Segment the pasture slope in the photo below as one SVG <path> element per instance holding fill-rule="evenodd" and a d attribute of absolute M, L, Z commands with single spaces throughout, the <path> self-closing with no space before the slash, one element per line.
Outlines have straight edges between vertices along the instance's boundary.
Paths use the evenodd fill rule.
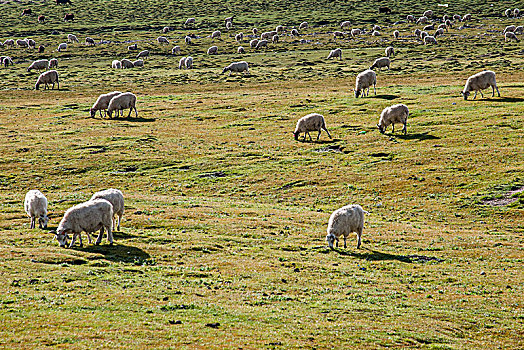
<path fill-rule="evenodd" d="M 11 56 L 15 65 L 0 69 L 0 349 L 383 349 L 524 349 L 524 214 L 524 141 L 524 47 L 522 41 L 505 43 L 501 32 L 508 24 L 523 25 L 523 19 L 502 18 L 505 9 L 518 7 L 520 1 L 449 1 L 449 7 L 437 7 L 438 1 L 391 1 L 392 15 L 376 14 L 383 1 L 164 1 L 73 1 L 72 5 L 57 6 L 53 1 L 2 1 L 1 40 L 30 37 L 47 48 L 42 55 L 31 49 L 0 47 L 0 55 Z M 89 199 L 94 191 L 111 187 L 122 189 L 127 201 L 121 232 L 115 232 L 116 244 L 62 249 L 48 232 L 30 228 L 22 206 L 25 193 L 37 187 L 49 199 L 50 227 L 55 229 L 67 207 Z M 348 203 L 357 203 L 368 211 L 361 250 L 352 236 L 347 249 L 328 250 L 324 238 L 330 212 Z M 434 46 L 424 46 L 411 33 L 422 25 L 396 23 L 410 13 L 418 17 L 429 8 L 438 16 L 472 13 L 473 21 L 455 24 Z M 136 93 L 139 118 L 89 118 L 89 109 L 99 94 L 116 90 Z M 391 45 L 397 50 L 390 69 L 378 72 L 377 95 L 357 100 L 353 96 L 354 79 Z M 501 97 L 491 98 L 490 90 L 474 101 L 464 101 L 459 94 L 468 76 L 485 68 L 496 71 Z M 270 44 L 266 50 L 254 51 L 244 39 L 245 54 L 237 55 L 233 33 L 271 30 L 279 23 L 288 27 L 278 44 Z M 297 119 L 313 111 L 324 115 L 333 140 L 323 133 L 319 142 L 295 142 L 292 133 Z M 375 126 L 383 107 L 402 102 L 409 107 L 408 134 L 380 134 Z M 37 72 L 25 70 L 34 59 L 58 57 L 61 90 L 34 91 Z M 111 70 L 111 60 L 135 57 L 126 48 L 133 42 L 152 53 L 142 68 Z M 380 26 L 382 36 L 332 39 L 342 20 L 351 20 L 353 29 Z M 250 75 L 221 75 L 223 66 L 241 59 L 250 63 Z M 195 60 L 194 70 L 177 70 L 179 56 L 170 53 L 176 43 Z M 55 50 L 72 32 L 81 40 L 60 53 Z M 164 26 L 171 26 L 168 46 L 154 42 Z M 296 39 L 287 34 L 304 20 L 311 26 Z M 325 60 L 330 50 L 342 47 L 342 60 Z M 233 31 L 225 32 L 223 18 L 235 14 Z M 198 20 L 194 29 L 182 26 L 188 16 Z M 216 29 L 224 30 L 220 41 L 207 38 Z M 215 43 L 220 54 L 207 57 L 206 49 Z M 195 34 L 194 46 L 182 43 L 186 34 Z M 96 39 L 96 46 L 83 45 L 86 35 Z M 65 13 L 75 13 L 74 22 L 63 22 Z M 24 8 L 32 8 L 33 16 L 20 16 Z M 47 17 L 46 23 L 36 23 L 40 13 Z M 393 30 L 400 30 L 400 40 L 393 40 Z"/>

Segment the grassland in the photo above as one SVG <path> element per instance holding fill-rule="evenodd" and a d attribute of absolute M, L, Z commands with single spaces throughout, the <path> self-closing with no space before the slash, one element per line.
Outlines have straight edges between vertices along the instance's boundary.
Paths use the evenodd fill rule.
<path fill-rule="evenodd" d="M 15 66 L 0 69 L 0 290 L 0 348 L 121 349 L 262 349 L 393 348 L 424 349 L 523 349 L 524 196 L 518 190 L 523 188 L 524 47 L 521 43 L 504 43 L 499 30 L 524 21 L 499 18 L 504 9 L 518 5 L 512 2 L 454 1 L 447 10 L 436 6 L 437 2 L 397 1 L 391 16 L 376 16 L 379 2 L 311 1 L 225 1 L 220 3 L 149 1 L 74 1 L 74 5 L 58 7 L 50 2 L 5 2 L 0 39 L 31 37 L 47 47 L 44 54 L 17 48 L 0 50 L 14 59 Z M 122 231 L 115 233 L 116 246 L 103 245 L 61 249 L 46 231 L 30 229 L 22 202 L 27 189 L 39 188 L 50 201 L 50 229 L 55 228 L 67 207 L 88 199 L 94 191 L 111 187 L 122 189 L 127 199 Z M 278 24 L 295 25 L 306 19 L 312 28 L 302 33 L 305 45 L 287 35 L 266 51 L 235 55 L 237 44 L 224 32 L 217 57 L 203 54 L 212 43 L 208 33 L 223 26 L 223 17 L 235 13 L 235 31 L 249 32 L 254 25 L 266 31 Z M 347 249 L 328 250 L 324 238 L 329 215 L 336 207 L 357 202 L 369 211 L 360 250 L 352 239 Z M 414 25 L 391 23 L 430 8 L 439 15 L 472 12 L 475 19 L 464 29 L 455 28 L 439 40 L 439 46 L 422 46 L 411 35 Z M 133 91 L 138 95 L 139 118 L 106 119 L 89 117 L 88 110 L 100 93 L 114 90 Z M 357 100 L 351 95 L 355 77 L 391 44 L 397 49 L 390 71 L 378 72 L 377 96 Z M 501 97 L 464 101 L 459 94 L 468 75 L 484 69 L 496 70 Z M 381 109 L 394 103 L 406 103 L 411 111 L 407 135 L 380 134 L 375 126 Z M 295 142 L 291 134 L 298 118 L 312 111 L 324 114 L 333 140 L 323 134 L 319 142 Z M 37 73 L 25 71 L 32 59 L 58 57 L 61 91 L 33 91 Z M 195 57 L 195 69 L 179 71 L 170 47 L 153 42 L 166 24 L 175 28 L 166 36 L 178 45 L 189 32 L 200 37 L 192 47 L 182 46 L 183 54 Z M 130 57 L 126 47 L 134 41 L 153 52 L 143 69 L 110 70 L 112 59 Z M 346 18 L 362 29 L 381 24 L 383 36 L 333 41 L 331 33 Z M 107 42 L 94 47 L 72 44 L 66 53 L 53 51 L 69 32 Z M 250 63 L 251 73 L 245 77 L 221 75 L 222 66 L 242 58 Z M 47 16 L 47 24 L 36 24 L 36 17 L 19 18 L 23 7 Z M 330 48 L 342 47 L 342 61 L 325 61 Z M 197 17 L 197 29 L 185 29 L 180 24 L 188 17 Z M 77 20 L 71 23 L 60 21 L 66 12 L 74 12 Z M 391 41 L 393 29 L 401 30 L 401 40 Z"/>

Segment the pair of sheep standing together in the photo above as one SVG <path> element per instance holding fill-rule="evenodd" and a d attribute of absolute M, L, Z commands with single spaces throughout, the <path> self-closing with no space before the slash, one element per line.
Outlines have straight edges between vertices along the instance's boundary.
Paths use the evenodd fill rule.
<path fill-rule="evenodd" d="M 122 192 L 116 189 L 110 189 L 94 193 L 89 201 L 74 206 L 66 211 L 55 233 L 58 242 L 61 247 L 65 247 L 70 239 L 69 234 L 73 235 L 69 247 L 73 246 L 77 238 L 82 247 L 81 231 L 86 232 L 90 245 L 92 242 L 90 234 L 100 230 L 95 244 L 100 244 L 104 231 L 107 230 L 108 240 L 111 245 L 113 242 L 113 235 L 112 233 L 114 229 L 120 230 L 120 224 L 124 211 L 124 198 Z M 48 219 L 47 212 L 48 202 L 45 196 L 39 190 L 31 190 L 26 195 L 24 202 L 24 207 L 27 214 L 31 219 L 31 229 L 35 228 L 37 218 L 41 229 L 47 228 Z"/>
<path fill-rule="evenodd" d="M 114 91 L 109 93 L 100 95 L 90 110 L 90 116 L 94 118 L 98 110 L 102 118 L 102 111 L 104 111 L 104 118 L 107 114 L 111 119 L 113 112 L 117 111 L 115 115 L 117 118 L 120 112 L 123 117 L 124 110 L 129 108 L 128 119 L 134 109 L 136 117 L 138 117 L 136 106 L 136 97 L 133 93 L 129 92 L 122 93 L 118 91 Z"/>

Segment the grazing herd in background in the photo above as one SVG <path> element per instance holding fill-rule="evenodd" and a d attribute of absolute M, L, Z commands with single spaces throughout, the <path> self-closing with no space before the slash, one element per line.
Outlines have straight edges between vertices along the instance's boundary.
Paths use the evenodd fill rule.
<path fill-rule="evenodd" d="M 99 245 L 105 229 L 109 243 L 113 244 L 113 231 L 120 228 L 120 223 L 124 210 L 124 198 L 121 191 L 114 189 L 96 192 L 89 201 L 77 205 L 67 210 L 55 233 L 57 239 L 61 247 L 66 247 L 72 233 L 69 248 L 73 246 L 77 237 L 82 247 L 81 232 L 86 232 L 90 244 L 92 241 L 90 234 L 101 230 L 95 243 Z M 361 237 L 363 229 L 365 211 L 358 205 L 348 205 L 333 212 L 329 220 L 326 239 L 332 249 L 334 243 L 338 246 L 339 237 L 343 236 L 345 249 L 347 237 L 354 231 L 358 238 L 357 248 L 361 247 Z M 409 14 L 401 23 L 410 22 L 425 26 L 414 30 L 413 35 L 425 45 L 438 43 L 436 38 L 443 35 L 457 23 L 471 21 L 472 14 L 445 16 L 440 19 L 435 18 L 433 11 L 427 10 L 418 18 Z M 114 91 L 109 93 L 100 95 L 90 110 L 91 117 L 95 117 L 97 112 L 109 117 L 123 115 L 125 109 L 129 109 L 128 118 L 134 109 L 137 118 L 136 97 L 133 93 Z M 372 69 L 390 68 L 395 49 L 390 46 L 385 49 L 385 57 L 377 58 L 368 69 L 357 75 L 354 92 L 355 98 L 368 96 L 372 85 L 376 96 L 377 73 Z M 31 190 L 26 195 L 24 205 L 26 213 L 31 219 L 31 228 L 35 228 L 37 218 L 40 228 L 45 229 L 48 223 L 47 208 L 47 199 L 39 190 Z M 479 91 L 483 98 L 482 90 L 491 87 L 493 98 L 496 89 L 500 98 L 494 71 L 482 71 L 468 78 L 462 94 L 465 101 L 473 91 L 475 99 Z M 390 124 L 394 133 L 394 124 L 402 124 L 404 135 L 407 131 L 408 107 L 402 103 L 385 108 L 381 113 L 377 127 L 384 134 Z M 46 70 L 38 77 L 35 87 L 37 91 L 42 84 L 45 89 L 56 84 L 59 90 L 59 76 L 57 70 L 47 70 L 58 67 L 58 60 L 39 59 L 31 63 L 27 70 Z M 312 141 L 310 132 L 317 131 L 319 140 L 322 129 L 332 138 L 326 126 L 325 117 L 317 113 L 311 113 L 298 120 L 293 137 L 298 140 L 301 133 L 305 133 L 302 141 L 306 141 L 306 135 Z M 279 43 L 285 30 L 284 26 L 278 25 L 275 30 L 263 32 L 258 36 L 258 28 L 253 28 L 249 47 L 257 51 L 270 45 Z M 114 69 L 127 69 L 144 66 L 144 60 L 150 56 L 150 50 L 144 50 L 137 53 L 135 62 L 128 59 L 113 60 L 110 66 Z M 333 40 L 346 37 L 353 38 L 364 35 L 381 36 L 381 27 L 375 24 L 371 30 L 353 28 L 349 32 L 333 31 Z M 8 39 L 0 43 L 0 47 L 12 47 L 35 48 L 37 44 L 34 40 L 28 38 L 15 40 Z M 524 33 L 523 26 L 509 25 L 502 32 L 505 41 L 519 41 L 518 35 Z M 247 61 L 234 62 L 223 68 L 222 73 L 249 73 L 249 65 Z M 178 69 L 192 69 L 194 64 L 193 56 L 184 56 L 179 59 Z M 300 37 L 300 31 L 309 28 L 308 22 L 303 22 L 296 28 L 291 28 L 289 35 L 293 37 Z M 183 38 L 188 50 L 199 37 L 190 33 Z M 335 58 L 342 59 L 342 48 L 337 48 L 330 51 L 327 59 Z M 517 18 L 521 15 L 519 9 L 507 9 L 503 16 Z M 10 56 L 0 56 L 0 62 L 5 68 L 14 63 Z M 234 16 L 224 19 L 224 25 L 227 31 L 232 30 Z M 188 18 L 184 23 L 184 27 L 196 28 L 196 18 Z M 220 49 L 216 44 L 207 49 L 207 55 L 217 55 Z M 221 40 L 222 34 L 220 30 L 214 30 L 209 37 L 214 40 Z M 159 45 L 170 44 L 169 38 L 160 35 L 156 40 Z M 183 49 L 178 44 L 170 50 L 173 55 L 180 55 Z M 67 34 L 68 43 L 79 43 L 77 36 L 73 34 Z M 245 39 L 244 33 L 238 33 L 233 37 L 239 44 Z M 350 29 L 351 21 L 344 21 L 340 25 L 341 30 Z M 389 14 L 393 11 L 388 7 L 379 7 L 379 13 Z M 66 42 L 59 44 L 57 51 L 62 52 L 69 48 Z M 94 39 L 86 36 L 85 45 L 96 45 Z M 64 21 L 74 21 L 74 14 L 69 13 L 64 16 Z M 138 43 L 128 46 L 128 52 L 138 51 Z M 21 16 L 32 16 L 32 9 L 24 9 Z M 243 54 L 247 51 L 242 45 L 235 50 L 239 54 Z M 401 33 L 395 29 L 393 36 L 395 40 L 400 39 Z M 56 0 L 56 4 L 70 4 L 71 0 Z M 173 27 L 164 27 L 162 31 L 165 35 L 171 31 Z M 45 15 L 39 15 L 38 22 L 45 23 Z M 433 35 L 428 33 L 441 21 Z M 39 52 L 43 52 L 44 47 L 40 45 Z M 305 38 L 299 41 L 305 43 Z"/>

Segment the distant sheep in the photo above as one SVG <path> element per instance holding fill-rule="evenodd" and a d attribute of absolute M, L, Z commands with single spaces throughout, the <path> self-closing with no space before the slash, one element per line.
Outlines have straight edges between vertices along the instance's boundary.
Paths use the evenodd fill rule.
<path fill-rule="evenodd" d="M 332 138 L 328 130 L 327 131 L 325 120 L 323 116 L 317 113 L 311 113 L 299 119 L 296 125 L 294 132 L 294 139 L 297 140 L 302 132 L 304 133 L 303 141 L 305 141 L 308 135 L 311 142 L 312 140 L 311 136 L 309 132 L 312 131 L 318 131 L 317 139 L 318 141 L 322 130 L 325 130 L 329 137 Z"/>
<path fill-rule="evenodd" d="M 181 69 L 185 68 L 185 65 L 186 57 L 181 57 L 179 61 L 179 63 L 178 68 Z"/>
<path fill-rule="evenodd" d="M 375 68 L 382 69 L 383 67 L 387 67 L 389 71 L 391 62 L 389 58 L 390 57 L 382 57 L 377 59 L 376 59 L 369 69 L 371 70 Z"/>
<path fill-rule="evenodd" d="M 120 190 L 116 189 L 108 189 L 101 191 L 97 192 L 91 197 L 91 201 L 98 199 L 102 199 L 106 200 L 112 204 L 113 210 L 113 225 L 111 229 L 120 231 L 120 225 L 121 221 L 124 211 L 124 198 L 123 194 Z M 116 219 L 118 215 L 118 224 Z"/>
<path fill-rule="evenodd" d="M 301 30 L 308 29 L 309 26 L 308 22 L 303 22 L 299 25 L 299 29 Z"/>
<path fill-rule="evenodd" d="M 134 67 L 134 66 L 133 62 L 127 59 L 122 59 L 121 62 L 122 69 L 129 69 Z"/>
<path fill-rule="evenodd" d="M 215 30 L 217 31 L 211 32 L 213 33 L 209 36 L 213 39 L 219 39 L 221 36 L 221 32 L 219 30 Z"/>
<path fill-rule="evenodd" d="M 354 37 L 358 36 L 356 35 L 361 35 L 362 33 L 362 31 L 360 29 L 356 28 L 351 30 L 351 35 Z"/>
<path fill-rule="evenodd" d="M 6 39 L 3 43 L 4 46 L 13 47 L 15 45 L 15 41 L 12 39 Z"/>
<path fill-rule="evenodd" d="M 515 34 L 523 34 L 524 30 L 524 27 L 522 26 L 517 26 L 514 31 Z"/>
<path fill-rule="evenodd" d="M 428 19 L 427 17 L 423 16 L 422 16 L 418 18 L 416 22 L 418 24 L 423 24 L 427 23 Z"/>
<path fill-rule="evenodd" d="M 252 31 L 253 35 L 257 36 L 258 32 L 258 29 L 257 28 L 253 28 Z"/>
<path fill-rule="evenodd" d="M 234 27 L 233 26 L 232 22 L 226 22 L 225 25 L 226 30 L 230 30 Z"/>
<path fill-rule="evenodd" d="M 243 54 L 245 53 L 245 49 L 241 46 L 240 45 L 237 49 L 237 53 L 239 54 Z"/>
<path fill-rule="evenodd" d="M 367 96 L 369 96 L 369 90 L 371 85 L 373 84 L 375 96 L 376 94 L 376 74 L 373 70 L 367 69 L 369 70 L 364 71 L 357 75 L 356 79 L 355 88 L 355 97 L 358 98 L 361 94 L 362 97 L 366 96 L 365 90 L 367 87 Z"/>
<path fill-rule="evenodd" d="M 95 44 L 95 43 L 94 39 L 90 37 L 86 37 L 85 41 L 85 45 L 90 46 L 94 46 Z"/>
<path fill-rule="evenodd" d="M 235 40 L 240 43 L 243 39 L 243 35 L 244 36 L 242 32 L 238 33 L 235 36 Z"/>
<path fill-rule="evenodd" d="M 517 8 L 515 8 L 513 12 L 513 17 L 518 18 L 520 14 L 520 10 Z"/>
<path fill-rule="evenodd" d="M 432 10 L 428 10 L 424 12 L 423 15 L 424 16 L 428 18 L 434 17 L 433 16 L 433 12 Z"/>
<path fill-rule="evenodd" d="M 185 36 L 184 40 L 187 45 L 191 45 L 192 44 L 192 40 L 190 36 Z"/>
<path fill-rule="evenodd" d="M 440 36 L 444 35 L 444 29 L 440 28 L 438 28 L 435 32 L 434 36 L 436 39 L 439 35 Z"/>
<path fill-rule="evenodd" d="M 515 40 L 513 41 L 519 42 L 519 40 L 515 33 L 513 32 L 506 32 L 504 36 L 505 36 L 505 42 Z"/>
<path fill-rule="evenodd" d="M 380 116 L 379 123 L 376 125 L 381 133 L 385 133 L 385 131 L 389 125 L 392 125 L 392 133 L 394 133 L 394 123 L 400 123 L 404 125 L 403 130 L 405 135 L 407 132 L 407 120 L 409 116 L 409 111 L 407 106 L 403 104 L 397 104 L 385 108 L 382 112 Z"/>
<path fill-rule="evenodd" d="M 166 34 L 172 30 L 172 28 L 168 26 L 166 26 L 162 29 L 162 33 Z"/>
<path fill-rule="evenodd" d="M 164 36 L 160 36 L 156 39 L 158 43 L 163 44 L 169 44 L 169 40 Z"/>
<path fill-rule="evenodd" d="M 57 71 L 55 70 L 51 70 L 43 73 L 39 76 L 35 85 L 35 90 L 39 90 L 40 85 L 44 84 L 44 90 L 47 89 L 49 84 L 52 84 L 52 89 L 54 89 L 55 82 L 57 85 L 57 89 L 59 89 L 59 76 Z"/>
<path fill-rule="evenodd" d="M 48 202 L 44 194 L 38 190 L 30 190 L 26 194 L 24 202 L 24 209 L 27 214 L 31 219 L 30 224 L 30 228 L 34 229 L 36 225 L 36 220 L 38 217 L 39 227 L 41 229 L 47 228 L 48 220 L 47 212 Z"/>
<path fill-rule="evenodd" d="M 496 82 L 495 72 L 489 70 L 480 72 L 469 77 L 463 90 L 461 93 L 466 101 L 469 95 L 470 95 L 471 91 L 475 91 L 474 100 L 476 97 L 478 92 L 480 92 L 482 98 L 484 97 L 481 90 L 485 89 L 491 86 L 492 88 L 492 97 L 494 97 L 494 92 L 496 88 L 499 98 L 500 94 Z"/>
<path fill-rule="evenodd" d="M 17 46 L 26 48 L 30 46 L 29 45 L 28 42 L 24 39 L 17 39 L 16 42 Z"/>
<path fill-rule="evenodd" d="M 34 48 L 36 47 L 36 43 L 35 40 L 28 38 L 24 39 L 27 41 L 29 47 Z"/>
<path fill-rule="evenodd" d="M 218 54 L 218 47 L 216 46 L 212 46 L 208 48 L 207 53 L 209 55 L 214 55 Z"/>
<path fill-rule="evenodd" d="M 425 36 L 423 40 L 425 45 L 432 44 L 438 44 L 436 38 L 433 36 L 432 36 L 429 35 Z"/>
<path fill-rule="evenodd" d="M 427 25 L 423 27 L 423 31 L 427 31 L 435 29 L 434 28 L 434 24 L 430 24 L 432 25 Z"/>
<path fill-rule="evenodd" d="M 256 46 L 256 49 L 259 49 L 263 47 L 267 47 L 268 43 L 268 40 L 262 40 L 258 41 L 258 42 Z"/>
<path fill-rule="evenodd" d="M 67 36 L 68 42 L 76 42 L 78 43 L 79 41 L 77 37 L 75 36 L 77 35 L 72 34 L 68 34 Z"/>
<path fill-rule="evenodd" d="M 244 61 L 239 61 L 241 62 L 236 62 L 232 63 L 223 69 L 222 73 L 228 72 L 229 70 L 229 74 L 230 76 L 232 72 L 237 72 L 241 73 L 245 72 L 249 72 L 249 68 L 248 63 Z"/>
<path fill-rule="evenodd" d="M 278 33 L 282 33 L 284 31 L 284 27 L 281 25 L 277 25 L 275 29 L 276 32 Z"/>
<path fill-rule="evenodd" d="M 49 61 L 46 59 L 40 59 L 42 60 L 37 60 L 32 63 L 27 69 L 28 73 L 29 72 L 33 69 L 40 70 L 47 70 L 49 67 Z"/>
<path fill-rule="evenodd" d="M 134 51 L 138 50 L 138 48 L 137 43 L 134 43 L 134 44 L 127 47 L 128 49 L 128 51 Z"/>
<path fill-rule="evenodd" d="M 12 57 L 7 56 L 3 56 L 1 57 L 0 58 L 0 63 L 5 67 L 9 67 L 7 66 L 12 65 L 14 64 L 11 58 Z"/>
<path fill-rule="evenodd" d="M 462 19 L 464 21 L 471 21 L 472 19 L 472 15 L 468 13 L 469 14 L 465 14 Z"/>
<path fill-rule="evenodd" d="M 395 39 L 398 39 L 400 35 L 399 31 L 397 30 L 396 29 L 393 33 Z"/>
<path fill-rule="evenodd" d="M 417 28 L 418 29 L 415 29 L 413 33 L 416 37 L 420 37 L 420 33 L 422 32 L 421 30 Z"/>
<path fill-rule="evenodd" d="M 121 61 L 117 60 L 113 60 L 111 66 L 114 69 L 120 69 L 122 68 L 122 64 Z"/>
<path fill-rule="evenodd" d="M 66 14 L 64 17 L 64 21 L 73 21 L 74 19 L 74 14 L 70 13 Z"/>
<path fill-rule="evenodd" d="M 264 40 L 271 40 L 271 39 L 273 36 L 279 34 L 275 31 L 271 31 L 267 32 L 263 32 L 260 36 L 260 39 Z"/>
<path fill-rule="evenodd" d="M 424 41 L 424 38 L 429 35 L 426 31 L 421 31 L 419 35 L 420 39 Z"/>
<path fill-rule="evenodd" d="M 140 52 L 139 52 L 137 56 L 136 55 L 136 59 L 144 58 L 144 59 L 148 57 L 149 57 L 150 53 L 150 51 L 148 50 L 144 50 Z"/>
<path fill-rule="evenodd" d="M 96 115 L 96 113 L 98 110 L 101 118 L 102 116 L 102 111 L 104 111 L 104 117 L 106 116 L 106 112 L 110 101 L 114 97 L 121 94 L 122 93 L 118 91 L 114 91 L 109 93 L 100 95 L 90 110 L 90 115 L 93 119 Z M 120 61 L 115 61 L 118 62 Z M 117 67 L 112 67 L 115 68 Z"/>
<path fill-rule="evenodd" d="M 375 30 L 376 31 L 373 31 L 371 35 L 374 36 L 379 36 L 382 34 L 380 32 Z"/>
<path fill-rule="evenodd" d="M 379 7 L 378 11 L 380 15 L 381 14 L 391 14 L 392 12 L 391 8 L 387 7 L 383 6 L 385 7 Z"/>
<path fill-rule="evenodd" d="M 338 37 L 344 38 L 344 33 L 340 31 L 334 31 L 333 34 L 334 39 L 336 39 Z"/>
<path fill-rule="evenodd" d="M 58 52 L 65 51 L 67 50 L 67 44 L 65 43 L 60 43 L 57 49 Z"/>
<path fill-rule="evenodd" d="M 341 29 L 348 28 L 351 26 L 351 22 L 349 21 L 342 21 L 340 25 Z"/>
<path fill-rule="evenodd" d="M 186 57 L 185 61 L 185 65 L 187 69 L 191 69 L 193 66 L 193 58 L 191 56 L 187 56 L 189 57 Z"/>
<path fill-rule="evenodd" d="M 181 53 L 181 47 L 177 45 L 178 46 L 174 46 L 171 51 L 173 55 L 177 55 Z"/>
<path fill-rule="evenodd" d="M 505 16 L 509 18 L 509 16 L 510 18 L 512 14 L 512 10 L 510 9 L 506 9 L 504 13 Z"/>
<path fill-rule="evenodd" d="M 118 112 L 129 108 L 129 113 L 127 117 L 129 118 L 134 108 L 136 117 L 138 117 L 136 106 L 136 97 L 133 93 L 127 92 L 115 96 L 110 100 L 107 111 L 107 115 L 111 118 L 114 111 L 116 111 L 115 117 L 118 117 Z"/>
<path fill-rule="evenodd" d="M 390 57 L 395 56 L 395 52 L 393 47 L 391 46 L 390 46 L 385 49 L 385 53 L 386 57 Z"/>
<path fill-rule="evenodd" d="M 39 54 L 40 53 L 44 53 L 45 50 L 45 46 L 44 45 L 40 45 L 38 49 Z"/>
<path fill-rule="evenodd" d="M 196 19 L 194 18 L 189 18 L 185 21 L 184 26 L 188 27 L 186 26 L 189 26 L 190 24 L 192 25 L 196 23 Z"/>
<path fill-rule="evenodd" d="M 328 56 L 327 55 L 327 59 L 333 58 L 337 58 L 338 56 L 339 60 L 340 60 L 342 56 L 342 52 L 341 48 L 336 48 L 338 49 L 331 50 Z"/>
<path fill-rule="evenodd" d="M 279 41 L 279 37 L 280 39 L 279 35 L 274 35 L 271 39 L 272 43 L 278 43 Z"/>
<path fill-rule="evenodd" d="M 514 25 L 508 25 L 510 26 L 506 26 L 503 32 L 504 35 L 507 32 L 515 32 L 516 28 L 516 26 Z"/>
<path fill-rule="evenodd" d="M 408 23 L 409 22 L 415 22 L 415 17 L 412 15 L 407 15 L 406 19 Z"/>
<path fill-rule="evenodd" d="M 460 15 L 456 14 L 454 15 L 453 16 L 453 20 L 459 22 L 463 19 L 462 18 Z"/>
<path fill-rule="evenodd" d="M 256 48 L 258 44 L 259 40 L 258 39 L 254 39 L 250 41 L 250 47 L 252 48 Z"/>
<path fill-rule="evenodd" d="M 26 9 L 23 9 L 21 16 L 32 15 L 32 9 L 28 9 L 30 8 Z"/>
<path fill-rule="evenodd" d="M 139 59 L 140 60 L 136 60 L 132 62 L 134 67 L 144 67 L 144 61 Z"/>
<path fill-rule="evenodd" d="M 292 29 L 291 31 L 291 35 L 294 36 L 299 36 L 299 33 L 297 29 Z"/>
<path fill-rule="evenodd" d="M 49 60 L 49 67 L 50 69 L 54 68 L 57 68 L 58 66 L 58 60 L 55 58 Z"/>
<path fill-rule="evenodd" d="M 364 224 L 364 214 L 369 214 L 359 205 L 348 205 L 334 211 L 329 218 L 326 240 L 330 248 L 333 249 L 333 242 L 337 248 L 338 246 L 339 237 L 343 234 L 344 240 L 344 248 L 347 248 L 347 237 L 354 231 L 357 235 L 358 240 L 357 243 L 357 249 L 359 249 L 361 245 L 361 240 Z"/>

